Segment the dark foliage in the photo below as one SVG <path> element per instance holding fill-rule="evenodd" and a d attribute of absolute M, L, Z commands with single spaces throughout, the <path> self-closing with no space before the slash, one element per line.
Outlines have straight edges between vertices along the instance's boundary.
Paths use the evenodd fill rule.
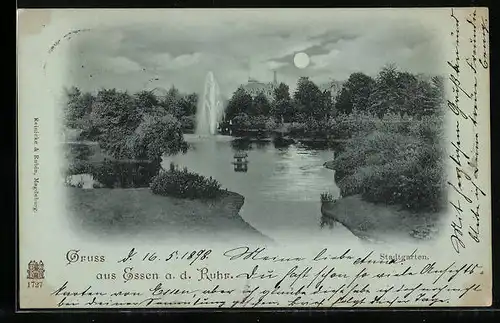
<path fill-rule="evenodd" d="M 233 94 L 233 95 L 229 101 L 226 110 L 226 119 L 230 120 L 241 114 L 247 114 L 252 111 L 253 105 L 253 101 L 252 96 L 245 91 L 243 87 L 239 87 Z"/>
<path fill-rule="evenodd" d="M 190 172 L 185 167 L 182 171 L 177 169 L 171 164 L 170 170 L 161 172 L 152 179 L 150 187 L 154 194 L 179 198 L 198 199 L 212 199 L 218 197 L 222 192 L 220 183 L 211 177 L 207 178 L 198 174 Z"/>
<path fill-rule="evenodd" d="M 153 91 L 142 91 L 133 95 L 116 89 L 102 89 L 94 96 L 89 93 L 82 94 L 78 88 L 72 88 L 66 92 L 68 101 L 65 113 L 65 125 L 69 128 L 82 130 L 78 140 L 88 140 L 98 142 L 100 147 L 114 158 L 119 159 L 153 159 L 158 158 L 163 154 L 171 154 L 184 151 L 187 146 L 182 136 L 182 129 L 194 129 L 194 114 L 196 110 L 197 94 L 182 95 L 176 88 L 171 88 L 164 97 L 157 96 Z"/>
<path fill-rule="evenodd" d="M 426 117 L 418 121 L 405 122 L 394 115 L 392 119 L 385 118 L 374 123 L 375 129 L 371 133 L 362 132 L 351 139 L 333 162 L 333 167 L 336 171 L 336 179 L 343 196 L 361 194 L 365 200 L 377 203 L 395 204 L 410 210 L 438 211 L 444 206 L 445 177 L 443 151 L 441 140 L 442 120 L 436 116 Z"/>
<path fill-rule="evenodd" d="M 153 161 L 120 160 L 119 160 L 107 160 L 98 164 L 88 165 L 87 172 L 91 174 L 94 179 L 108 188 L 127 188 L 148 187 L 153 177 L 159 173 L 161 167 L 159 160 Z"/>
<path fill-rule="evenodd" d="M 76 160 L 71 161 L 66 169 L 65 174 L 65 176 L 68 176 L 82 174 L 90 173 L 92 168 L 92 163 L 84 160 L 80 160 L 76 159 Z"/>

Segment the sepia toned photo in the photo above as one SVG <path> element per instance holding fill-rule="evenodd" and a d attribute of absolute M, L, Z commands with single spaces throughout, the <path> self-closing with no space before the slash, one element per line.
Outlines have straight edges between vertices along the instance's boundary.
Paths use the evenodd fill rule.
<path fill-rule="evenodd" d="M 52 10 L 19 12 L 20 136 L 29 136 L 21 146 L 20 182 L 26 182 L 19 221 L 21 274 L 28 268 L 28 294 L 47 287 L 47 299 L 32 301 L 35 307 L 261 307 L 416 306 L 484 304 L 491 294 L 489 224 L 489 150 L 488 11 L 483 9 L 436 9 L 344 9 L 318 10 L 264 9 L 246 10 Z M 192 279 L 202 288 L 183 293 L 171 291 L 173 277 L 182 291 Z M 31 230 L 42 230 L 48 239 L 37 246 Z M 67 277 L 41 287 L 56 271 Z M 160 264 L 176 262 L 169 267 L 172 272 L 158 274 Z M 437 291 L 425 285 L 449 278 Z M 111 284 L 121 279 L 123 286 L 138 288 L 134 293 Z M 388 279 L 387 283 L 370 288 L 373 279 Z M 182 270 L 200 264 L 192 276 Z M 140 258 L 141 264 L 118 267 Z M 103 282 L 102 291 L 88 294 Z M 306 268 L 293 267 L 293 261 L 301 262 Z M 404 277 L 409 282 L 391 286 Z M 32 56 L 41 47 L 44 55 Z M 455 256 L 469 265 L 458 265 Z M 231 286 L 232 292 L 217 292 Z M 72 290 L 71 283 L 84 285 Z M 246 259 L 253 263 L 235 265 Z M 171 295 L 167 302 L 159 296 Z M 286 279 L 294 281 L 285 288 Z"/>

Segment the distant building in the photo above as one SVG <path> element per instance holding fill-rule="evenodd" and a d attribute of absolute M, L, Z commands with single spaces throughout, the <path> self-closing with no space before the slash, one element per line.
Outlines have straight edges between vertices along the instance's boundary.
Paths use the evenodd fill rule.
<path fill-rule="evenodd" d="M 320 85 L 319 86 L 320 90 L 322 91 L 326 91 L 330 92 L 331 97 L 335 102 L 336 97 L 340 94 L 344 82 L 335 80 L 331 80 L 327 82 Z"/>
<path fill-rule="evenodd" d="M 259 93 L 263 93 L 268 99 L 268 100 L 272 100 L 274 96 L 274 90 L 278 87 L 277 77 L 277 73 L 278 72 L 274 71 L 274 75 L 273 82 L 269 82 L 265 83 L 252 78 L 249 78 L 247 83 L 243 85 L 243 89 L 249 94 L 253 97 L 257 96 Z"/>

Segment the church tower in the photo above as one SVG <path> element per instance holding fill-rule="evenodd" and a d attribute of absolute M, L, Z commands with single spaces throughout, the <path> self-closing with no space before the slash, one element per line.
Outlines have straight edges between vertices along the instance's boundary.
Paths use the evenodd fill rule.
<path fill-rule="evenodd" d="M 273 72 L 274 76 L 273 74 L 274 77 L 273 78 L 273 83 L 276 84 L 277 84 L 277 72 L 275 69 Z"/>

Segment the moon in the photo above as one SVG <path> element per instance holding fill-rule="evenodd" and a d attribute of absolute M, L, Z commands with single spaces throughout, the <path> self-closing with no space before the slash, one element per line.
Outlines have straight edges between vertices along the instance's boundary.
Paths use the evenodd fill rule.
<path fill-rule="evenodd" d="M 303 52 L 298 52 L 300 53 L 296 53 L 294 57 L 294 63 L 297 68 L 301 69 L 305 68 L 309 65 L 310 61 L 309 55 Z"/>

